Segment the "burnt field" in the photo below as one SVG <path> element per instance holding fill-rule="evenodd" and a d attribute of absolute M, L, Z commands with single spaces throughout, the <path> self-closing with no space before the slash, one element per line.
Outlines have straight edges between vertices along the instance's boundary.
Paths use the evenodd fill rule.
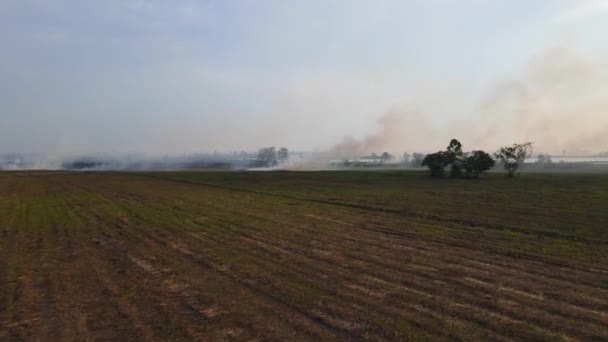
<path fill-rule="evenodd" d="M 513 181 L 495 173 L 479 180 L 431 179 L 421 172 L 379 171 L 344 171 L 336 172 L 216 172 L 108 173 L 0 173 L 0 340 L 42 340 L 47 341 L 114 340 L 151 341 L 182 340 L 607 340 L 608 332 L 608 174 L 525 174 Z"/>

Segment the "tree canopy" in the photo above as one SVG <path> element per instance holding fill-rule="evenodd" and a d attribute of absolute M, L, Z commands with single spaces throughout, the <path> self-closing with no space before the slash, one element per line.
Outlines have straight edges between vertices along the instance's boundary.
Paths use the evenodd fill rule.
<path fill-rule="evenodd" d="M 277 151 L 276 150 L 274 146 L 270 147 L 259 149 L 257 161 L 260 166 L 269 167 L 274 167 L 278 165 Z"/>
<path fill-rule="evenodd" d="M 466 154 L 462 162 L 462 166 L 466 173 L 466 176 L 470 178 L 478 178 L 481 173 L 488 170 L 492 169 L 495 165 L 495 161 L 491 155 L 483 151 L 479 150 L 480 151 L 474 151 Z"/>
<path fill-rule="evenodd" d="M 462 152 L 462 144 L 456 139 L 452 139 L 446 150 L 427 155 L 421 164 L 428 167 L 433 177 L 441 177 L 445 175 L 445 169 L 450 166 L 450 176 L 457 177 L 477 178 L 483 172 L 489 170 L 494 167 L 495 162 L 491 155 L 483 151 L 475 151 L 468 153 Z"/>
<path fill-rule="evenodd" d="M 512 146 L 502 147 L 495 153 L 495 158 L 499 160 L 507 172 L 507 177 L 513 178 L 515 174 L 518 169 L 524 162 L 528 158 L 532 156 L 533 150 L 533 142 L 527 142 L 522 144 L 513 144 Z"/>

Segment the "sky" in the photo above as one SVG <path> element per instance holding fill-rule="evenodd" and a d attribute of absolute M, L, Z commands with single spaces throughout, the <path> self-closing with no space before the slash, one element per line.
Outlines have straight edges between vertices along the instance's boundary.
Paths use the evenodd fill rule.
<path fill-rule="evenodd" d="M 428 152 L 444 147 L 452 136 L 459 138 L 472 149 L 488 148 L 525 140 L 537 142 L 541 151 L 556 152 L 565 149 L 578 153 L 608 151 L 608 22 L 608 0 L 219 0 L 215 1 L 173 0 L 0 0 L 0 152 L 41 153 L 64 155 L 80 153 L 125 153 L 176 154 L 219 151 L 254 151 L 267 145 L 285 146 L 293 150 L 335 149 L 345 141 L 359 142 L 365 150 L 417 151 Z"/>

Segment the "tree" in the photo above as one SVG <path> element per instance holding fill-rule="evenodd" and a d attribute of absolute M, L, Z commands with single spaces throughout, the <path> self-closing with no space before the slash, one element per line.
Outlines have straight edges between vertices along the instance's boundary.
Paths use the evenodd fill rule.
<path fill-rule="evenodd" d="M 450 163 L 450 156 L 447 152 L 443 151 L 438 152 L 426 155 L 421 165 L 423 166 L 427 166 L 431 172 L 431 177 L 441 177 L 445 174 L 445 169 Z"/>
<path fill-rule="evenodd" d="M 438 177 L 443 176 L 446 167 L 450 165 L 450 173 L 452 177 L 460 177 L 462 174 L 462 167 L 461 165 L 463 156 L 462 145 L 457 139 L 452 139 L 446 150 L 427 155 L 424 159 L 422 163 L 423 166 L 427 166 L 430 170 L 433 177 Z"/>
<path fill-rule="evenodd" d="M 462 149 L 462 144 L 456 139 L 452 139 L 450 142 L 450 143 L 447 148 L 447 152 L 451 153 L 455 155 L 461 155 L 463 154 Z"/>
<path fill-rule="evenodd" d="M 537 156 L 537 160 L 536 163 L 539 164 L 551 164 L 552 162 L 551 156 L 548 154 L 540 154 Z"/>
<path fill-rule="evenodd" d="M 274 167 L 278 165 L 277 153 L 274 146 L 273 147 L 263 148 L 259 150 L 258 155 L 258 164 L 262 166 L 269 167 Z"/>
<path fill-rule="evenodd" d="M 410 154 L 408 152 L 404 152 L 402 156 L 402 160 L 405 164 L 409 163 L 410 159 Z"/>
<path fill-rule="evenodd" d="M 388 153 L 389 152 L 384 152 L 380 157 L 382 163 L 389 161 L 393 159 L 393 156 Z"/>
<path fill-rule="evenodd" d="M 473 151 L 473 152 L 465 154 L 462 162 L 462 166 L 466 173 L 467 177 L 474 178 L 478 178 L 481 173 L 488 170 L 492 169 L 495 165 L 495 160 L 491 156 L 491 155 L 483 151 Z"/>
<path fill-rule="evenodd" d="M 452 139 L 449 144 L 446 151 L 445 158 L 447 158 L 448 165 L 451 165 L 450 173 L 452 177 L 460 177 L 462 174 L 462 157 L 463 159 L 462 144 L 456 139 Z"/>
<path fill-rule="evenodd" d="M 278 163 L 282 164 L 288 161 L 289 157 L 289 152 L 287 148 L 286 148 L 283 147 L 278 150 L 277 155 Z"/>
<path fill-rule="evenodd" d="M 533 150 L 533 143 L 528 142 L 521 144 L 514 144 L 511 146 L 506 147 L 502 147 L 495 153 L 495 157 L 502 163 L 504 167 L 507 172 L 507 177 L 513 178 L 518 168 L 524 163 L 527 158 L 531 157 Z"/>

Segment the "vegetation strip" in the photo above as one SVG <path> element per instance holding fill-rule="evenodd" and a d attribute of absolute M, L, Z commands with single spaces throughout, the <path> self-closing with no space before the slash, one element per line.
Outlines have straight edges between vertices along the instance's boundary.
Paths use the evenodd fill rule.
<path fill-rule="evenodd" d="M 280 197 L 282 198 L 320 203 L 380 212 L 392 213 L 404 216 L 460 224 L 475 227 L 516 232 L 526 234 L 575 241 L 604 244 L 608 244 L 608 240 L 585 237 L 544 230 L 530 229 L 501 225 L 489 225 L 473 221 L 453 218 L 443 217 L 435 215 L 418 213 L 409 211 L 378 207 L 345 202 L 338 202 L 319 199 L 309 198 L 277 193 L 265 192 L 209 183 L 167 177 L 163 177 L 145 173 L 126 173 L 131 175 L 155 178 L 181 183 L 212 187 L 229 190 L 268 196 Z"/>

